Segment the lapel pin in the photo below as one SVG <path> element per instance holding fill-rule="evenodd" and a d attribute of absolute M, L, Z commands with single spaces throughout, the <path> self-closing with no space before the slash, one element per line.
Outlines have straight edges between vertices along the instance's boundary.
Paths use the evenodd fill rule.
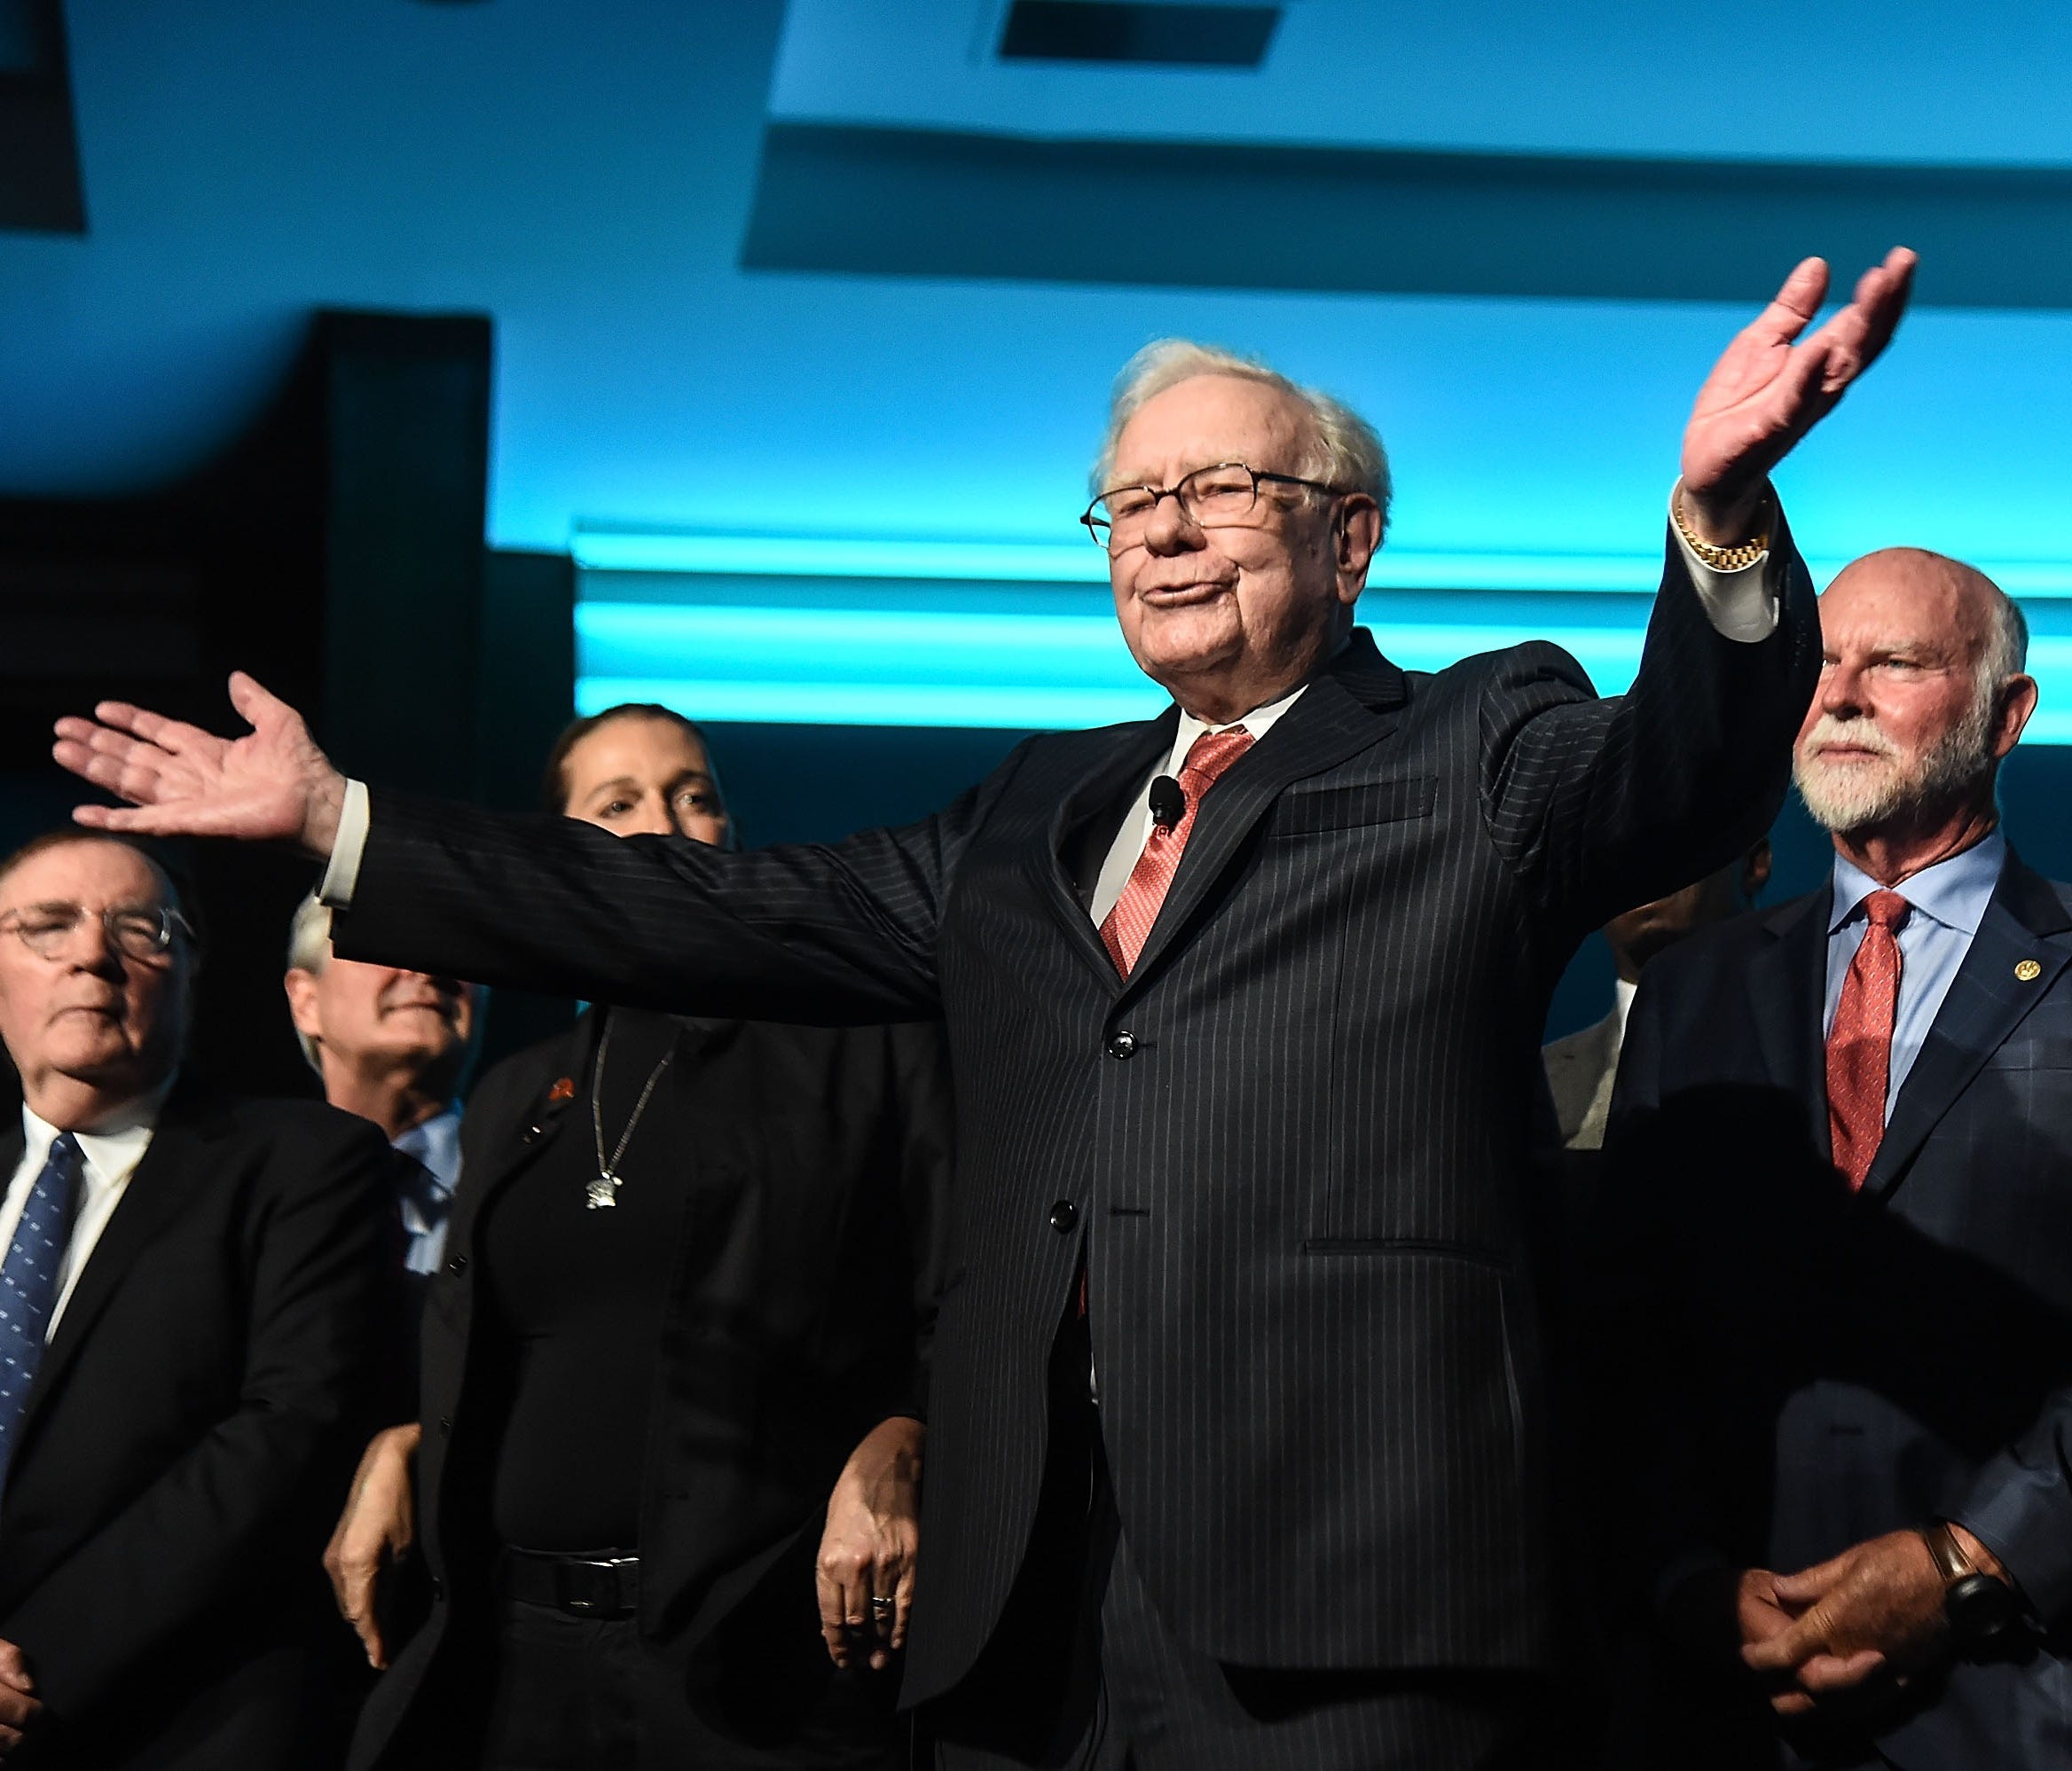
<path fill-rule="evenodd" d="M 2024 959 L 2017 963 L 2014 968 L 2014 976 L 2020 981 L 2025 983 L 2035 982 L 2041 975 L 2042 968 L 2039 962 L 2033 959 Z"/>
<path fill-rule="evenodd" d="M 565 1076 L 555 1079 L 548 1093 L 547 1099 L 549 1104 L 560 1104 L 571 1100 L 577 1091 L 573 1078 Z"/>

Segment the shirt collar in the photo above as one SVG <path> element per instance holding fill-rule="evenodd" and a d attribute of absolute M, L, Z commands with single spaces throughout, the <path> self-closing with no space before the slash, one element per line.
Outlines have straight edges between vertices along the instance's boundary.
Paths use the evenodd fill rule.
<path fill-rule="evenodd" d="M 393 1147 L 414 1157 L 425 1169 L 440 1192 L 451 1194 L 457 1184 L 460 1162 L 459 1139 L 461 1111 L 457 1103 L 403 1132 L 392 1140 Z"/>
<path fill-rule="evenodd" d="M 1277 701 L 1254 709 L 1237 719 L 1219 725 L 1210 725 L 1181 709 L 1176 739 L 1176 754 L 1184 755 L 1197 739 L 1205 733 L 1220 733 L 1242 725 L 1256 741 L 1263 739 L 1275 723 L 1299 700 L 1308 686 L 1304 684 Z"/>
<path fill-rule="evenodd" d="M 124 1182 L 137 1165 L 150 1143 L 173 1079 L 169 1077 L 156 1089 L 118 1108 L 92 1129 L 74 1133 L 91 1177 L 109 1184 Z M 24 1101 L 21 1111 L 27 1156 L 35 1159 L 38 1166 L 48 1160 L 50 1147 L 59 1134 L 59 1129 L 33 1111 Z"/>
<path fill-rule="evenodd" d="M 1906 879 L 1896 888 L 1914 909 L 1948 929 L 1974 936 L 1996 889 L 2005 861 L 2006 843 L 2004 834 L 1997 827 L 1976 844 Z M 1833 866 L 1833 902 L 1828 931 L 1833 934 L 1857 913 L 1864 902 L 1880 884 L 1838 853 Z"/>

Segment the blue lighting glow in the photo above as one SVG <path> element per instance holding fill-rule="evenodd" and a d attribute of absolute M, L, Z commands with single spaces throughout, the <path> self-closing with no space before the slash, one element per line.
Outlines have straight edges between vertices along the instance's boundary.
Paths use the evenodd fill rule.
<path fill-rule="evenodd" d="M 1150 717 L 1166 699 L 1137 671 L 1116 626 L 1099 552 L 1033 545 L 676 535 L 601 537 L 586 530 L 578 541 L 582 590 L 576 617 L 580 713 L 629 701 L 660 701 L 696 717 L 718 721 L 1059 730 Z M 1446 555 L 1478 583 L 1401 587 L 1396 581 L 1420 561 L 1383 555 L 1394 568 L 1369 590 L 1360 611 L 1386 654 L 1408 670 L 1433 672 L 1473 654 L 1541 638 L 1570 651 L 1604 694 L 1623 692 L 1636 669 L 1659 562 L 1613 556 Z M 2072 568 L 2057 568 L 2057 584 L 2027 600 L 2033 634 L 2029 667 L 2044 691 L 2028 741 L 2072 744 Z"/>

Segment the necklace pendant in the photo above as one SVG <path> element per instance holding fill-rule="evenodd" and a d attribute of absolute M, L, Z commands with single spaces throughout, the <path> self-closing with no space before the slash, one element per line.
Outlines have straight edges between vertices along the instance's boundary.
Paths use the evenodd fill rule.
<path fill-rule="evenodd" d="M 588 1209 L 594 1210 L 616 1207 L 616 1183 L 610 1175 L 600 1172 L 598 1177 L 588 1183 L 586 1190 L 586 1204 Z"/>

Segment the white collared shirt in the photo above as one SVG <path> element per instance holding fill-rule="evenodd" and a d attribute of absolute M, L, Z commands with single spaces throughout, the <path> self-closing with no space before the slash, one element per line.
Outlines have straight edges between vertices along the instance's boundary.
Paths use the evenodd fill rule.
<path fill-rule="evenodd" d="M 74 1133 L 82 1156 L 78 1192 L 67 1244 L 60 1260 L 59 1294 L 46 1327 L 46 1343 L 53 1336 L 79 1277 L 152 1140 L 169 1084 L 124 1107 L 94 1131 Z M 26 1148 L 0 1203 L 0 1249 L 11 1247 L 19 1221 L 59 1131 L 24 1104 L 21 1111 Z"/>

